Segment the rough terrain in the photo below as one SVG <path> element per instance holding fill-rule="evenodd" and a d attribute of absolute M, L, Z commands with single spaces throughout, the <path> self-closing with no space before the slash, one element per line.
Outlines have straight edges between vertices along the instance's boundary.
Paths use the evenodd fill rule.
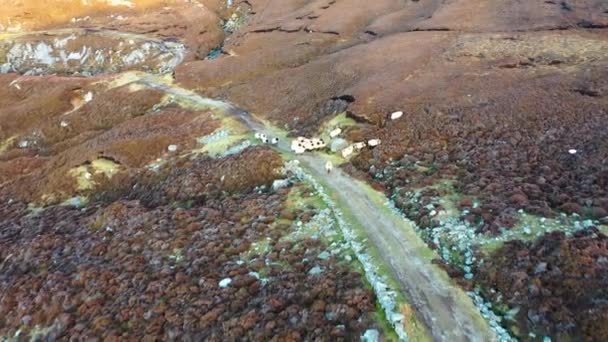
<path fill-rule="evenodd" d="M 373 298 L 362 276 L 332 257 L 316 266 L 337 270 L 319 275 L 334 292 L 310 288 L 310 265 L 302 261 L 322 252 L 327 241 L 306 238 L 290 247 L 279 243 L 303 222 L 319 216 L 319 208 L 293 213 L 283 210 L 293 199 L 290 190 L 268 191 L 283 160 L 292 158 L 283 133 L 316 135 L 338 124 L 349 142 L 380 138 L 383 144 L 343 160 L 326 151 L 301 157 L 303 168 L 323 184 L 352 222 L 368 234 L 368 246 L 378 252 L 433 340 L 488 340 L 490 334 L 483 316 L 496 331 L 498 322 L 518 339 L 605 339 L 606 266 L 608 202 L 608 3 L 601 0 L 560 1 L 402 0 L 269 0 L 227 1 L 144 0 L 38 1 L 8 0 L 0 4 L 0 237 L 1 335 L 22 333 L 54 337 L 72 336 L 174 338 L 310 340 L 318 337 L 356 339 L 372 327 L 391 338 L 374 315 Z M 272 247 L 259 253 L 266 265 L 238 264 L 232 248 L 243 249 L 270 235 Z M 279 151 L 258 147 L 251 133 L 262 130 L 282 136 Z M 107 292 L 118 291 L 145 298 L 127 308 L 94 290 L 100 286 Z M 238 277 L 238 288 L 258 287 L 257 292 L 218 286 L 223 277 Z M 275 283 L 241 276 L 267 268 Z M 323 164 L 328 157 L 341 166 L 331 177 L 324 176 Z M 218 274 L 208 275 L 198 263 L 201 257 L 217 266 Z M 215 298 L 195 307 L 189 297 L 202 294 Z M 385 207 L 380 195 L 355 179 L 367 182 L 391 199 Z M 121 281 L 132 272 L 144 273 L 140 283 Z M 132 240 L 150 247 L 135 250 L 120 240 Z M 213 244 L 205 256 L 196 255 L 202 244 Z M 389 114 L 403 110 L 403 118 L 391 122 Z M 98 224 L 107 219 L 117 223 L 108 230 Z M 34 295 L 42 289 L 57 302 Z M 456 285 L 469 292 L 479 311 Z M 240 298 L 233 307 L 225 303 L 228 298 Z M 279 299 L 263 291 L 278 290 Z M 191 314 L 197 322 L 182 319 Z"/>

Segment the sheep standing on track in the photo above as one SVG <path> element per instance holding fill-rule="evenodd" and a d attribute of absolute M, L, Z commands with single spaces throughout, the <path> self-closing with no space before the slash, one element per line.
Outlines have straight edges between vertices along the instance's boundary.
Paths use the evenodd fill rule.
<path fill-rule="evenodd" d="M 329 174 L 332 170 L 333 169 L 333 165 L 331 161 L 327 161 L 325 164 L 325 168 L 327 173 Z"/>
<path fill-rule="evenodd" d="M 292 140 L 291 145 L 291 149 L 298 154 L 302 153 L 306 151 L 310 151 L 322 148 L 326 146 L 326 142 L 322 139 L 316 138 L 309 139 L 304 137 L 297 137 L 296 139 Z M 278 143 L 278 137 L 277 140 Z"/>
<path fill-rule="evenodd" d="M 271 144 L 276 145 L 278 144 L 279 140 L 279 138 L 275 137 L 273 139 L 272 137 Z"/>
<path fill-rule="evenodd" d="M 326 145 L 323 139 L 313 138 L 312 140 L 311 138 L 312 148 L 313 149 L 317 149 L 325 147 Z"/>
<path fill-rule="evenodd" d="M 266 134 L 257 132 L 254 135 L 256 139 L 260 139 L 263 143 L 268 143 L 269 141 L 269 140 Z"/>
<path fill-rule="evenodd" d="M 305 152 L 306 150 L 301 141 L 297 140 L 292 140 L 291 146 L 291 150 L 295 152 L 297 154 L 301 154 Z"/>

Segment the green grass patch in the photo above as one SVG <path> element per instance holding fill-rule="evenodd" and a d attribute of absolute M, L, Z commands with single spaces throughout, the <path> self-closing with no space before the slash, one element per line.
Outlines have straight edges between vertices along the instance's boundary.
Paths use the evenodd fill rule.
<path fill-rule="evenodd" d="M 344 129 L 350 126 L 353 126 L 357 124 L 356 121 L 346 116 L 346 112 L 343 112 L 323 123 L 322 124 L 319 131 L 322 134 L 332 130 L 337 127 Z"/>

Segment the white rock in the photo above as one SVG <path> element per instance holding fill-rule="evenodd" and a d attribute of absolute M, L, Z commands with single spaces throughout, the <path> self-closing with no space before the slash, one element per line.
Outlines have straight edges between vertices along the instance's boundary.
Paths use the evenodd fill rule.
<path fill-rule="evenodd" d="M 361 341 L 364 342 L 378 342 L 380 337 L 380 336 L 379 332 L 375 329 L 369 329 L 365 331 L 365 332 L 361 337 Z"/>
<path fill-rule="evenodd" d="M 316 266 L 312 268 L 311 268 L 308 273 L 310 275 L 317 275 L 321 274 L 324 270 L 322 267 Z"/>
<path fill-rule="evenodd" d="M 578 151 L 575 149 L 570 149 L 569 148 L 568 153 L 573 155 L 577 153 Z"/>
<path fill-rule="evenodd" d="M 403 314 L 399 313 L 393 313 L 391 317 L 391 321 L 394 322 L 402 322 L 405 317 Z"/>
<path fill-rule="evenodd" d="M 225 278 L 220 281 L 218 285 L 220 286 L 218 287 L 224 288 L 228 287 L 231 282 L 232 282 L 231 278 Z"/>
<path fill-rule="evenodd" d="M 93 99 L 93 95 L 91 91 L 87 92 L 84 96 L 84 98 L 83 98 L 85 102 L 89 102 Z"/>
<path fill-rule="evenodd" d="M 344 139 L 340 138 L 336 138 L 331 141 L 330 146 L 331 151 L 335 153 L 347 147 L 348 147 L 348 142 Z"/>
<path fill-rule="evenodd" d="M 60 123 L 60 127 L 64 128 L 67 127 L 68 127 L 69 123 L 67 121 L 63 120 Z"/>
<path fill-rule="evenodd" d="M 289 180 L 285 179 L 278 179 L 273 181 L 272 188 L 273 191 L 276 191 L 280 189 L 288 187 L 290 183 Z"/>
<path fill-rule="evenodd" d="M 169 152 L 173 152 L 177 151 L 177 145 L 172 144 L 167 147 L 167 148 Z"/>
<path fill-rule="evenodd" d="M 390 117 L 392 119 L 390 120 L 395 120 L 402 117 L 403 116 L 403 112 L 401 111 L 396 111 L 398 112 L 393 112 Z"/>

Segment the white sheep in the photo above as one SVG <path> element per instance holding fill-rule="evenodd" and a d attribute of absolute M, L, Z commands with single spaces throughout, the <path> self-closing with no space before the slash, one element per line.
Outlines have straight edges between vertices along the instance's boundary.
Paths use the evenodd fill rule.
<path fill-rule="evenodd" d="M 274 145 L 278 144 L 279 140 L 279 138 L 275 137 L 273 139 L 272 137 L 271 143 Z"/>
<path fill-rule="evenodd" d="M 291 145 L 291 150 L 295 150 L 297 146 L 302 144 L 296 140 L 292 140 Z"/>
<path fill-rule="evenodd" d="M 327 161 L 325 165 L 326 172 L 329 174 L 332 170 L 333 169 L 333 165 L 331 161 Z"/>
<path fill-rule="evenodd" d="M 297 154 L 303 154 L 306 150 L 303 146 L 299 145 L 294 148 L 294 152 Z"/>
<path fill-rule="evenodd" d="M 308 140 L 305 141 L 300 144 L 302 145 L 304 149 L 309 151 L 314 149 L 314 146 L 312 141 Z"/>
<path fill-rule="evenodd" d="M 358 151 L 362 150 L 365 146 L 366 148 L 366 143 L 364 142 L 357 142 L 355 143 L 354 144 L 354 148 Z"/>
<path fill-rule="evenodd" d="M 262 139 L 262 143 L 266 144 L 270 141 L 268 139 L 265 135 L 263 137 L 262 135 L 261 141 Z"/>
<path fill-rule="evenodd" d="M 393 112 L 390 116 L 391 120 L 395 120 L 401 118 L 403 116 L 403 112 L 401 111 L 396 111 L 398 112 Z"/>
<path fill-rule="evenodd" d="M 326 144 L 323 139 L 314 138 L 312 139 L 311 140 L 312 143 L 313 149 L 317 149 L 322 148 L 326 146 Z"/>
<path fill-rule="evenodd" d="M 329 133 L 329 134 L 331 138 L 335 138 L 336 137 L 342 133 L 342 129 L 338 127 L 339 128 L 336 128 Z"/>
<path fill-rule="evenodd" d="M 381 144 L 381 140 L 379 139 L 373 139 L 369 140 L 367 144 L 371 147 L 375 147 Z"/>
<path fill-rule="evenodd" d="M 261 139 L 261 137 L 262 133 L 256 132 L 254 135 L 255 138 L 257 139 Z"/>
<path fill-rule="evenodd" d="M 353 145 L 350 145 L 342 150 L 341 153 L 342 157 L 345 158 L 350 157 L 348 156 L 352 155 L 354 150 Z"/>

